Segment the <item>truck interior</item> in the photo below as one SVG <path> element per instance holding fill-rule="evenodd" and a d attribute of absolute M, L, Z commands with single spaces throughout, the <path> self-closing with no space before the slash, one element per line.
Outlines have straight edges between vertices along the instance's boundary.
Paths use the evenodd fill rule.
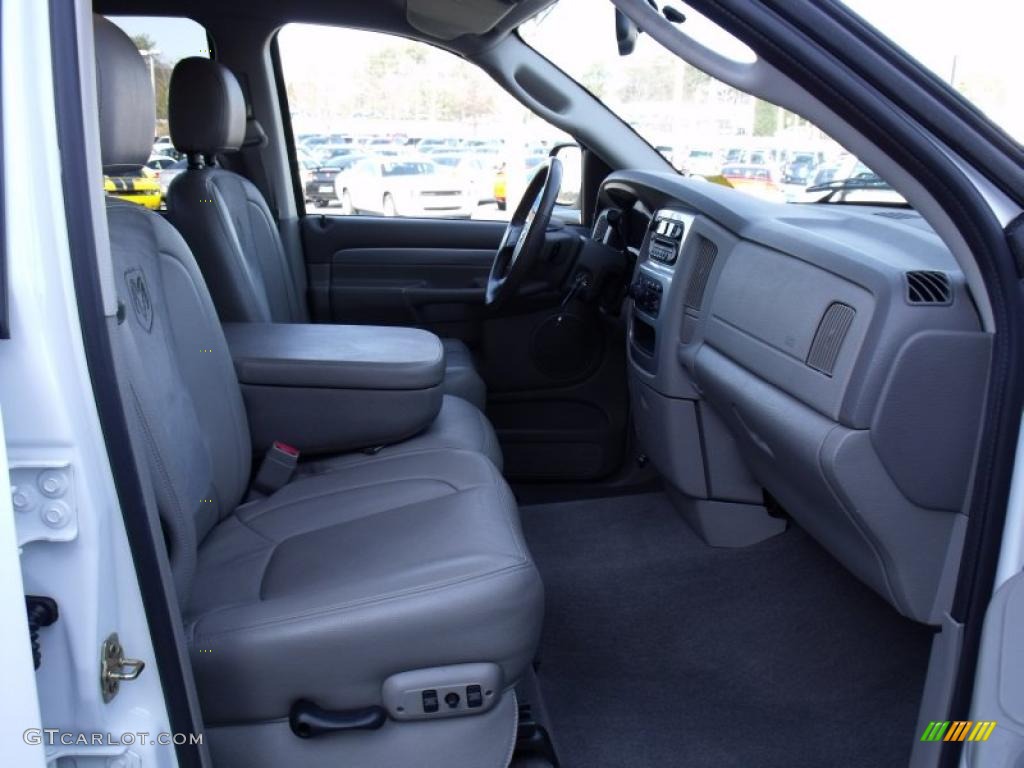
<path fill-rule="evenodd" d="M 899 192 L 897 198 L 799 204 L 769 200 L 682 173 L 589 90 L 527 42 L 524 26 L 551 8 L 551 0 L 384 0 L 374 3 L 315 0 L 94 0 L 95 123 L 104 175 L 127 175 L 147 163 L 156 136 L 152 66 L 116 21 L 134 16 L 188 18 L 206 30 L 209 50 L 176 63 L 166 97 L 170 141 L 185 162 L 157 211 L 107 194 L 108 253 L 100 253 L 119 301 L 106 321 L 146 508 L 131 510 L 159 531 L 194 703 L 215 766 L 860 766 L 905 765 L 958 669 L 947 645 L 970 542 L 1000 316 L 971 240 L 921 168 L 777 65 L 730 62 L 685 37 L 686 24 L 640 0 L 615 2 L 643 23 L 631 31 L 817 122 Z M 577 171 L 558 147 L 537 161 L 503 221 L 416 215 L 332 215 L 307 195 L 279 44 L 281 31 L 294 24 L 362 30 L 428 44 L 468 63 L 579 147 Z M 324 51 L 327 72 L 347 78 L 343 51 Z M 614 46 L 612 3 L 594 3 Z M 579 188 L 568 203 L 561 192 L 572 172 Z M 691 4 L 721 23 L 728 17 L 699 2 Z M 744 36 L 759 57 L 770 45 Z"/>

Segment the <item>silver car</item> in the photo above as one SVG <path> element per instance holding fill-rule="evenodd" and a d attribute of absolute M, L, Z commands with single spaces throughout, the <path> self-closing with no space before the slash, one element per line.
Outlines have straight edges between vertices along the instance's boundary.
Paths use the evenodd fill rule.
<path fill-rule="evenodd" d="M 373 213 L 389 216 L 436 217 L 470 217 L 478 202 L 470 184 L 464 179 L 442 172 L 434 162 L 421 157 L 402 157 L 374 156 L 361 160 L 335 177 L 335 189 L 344 213 Z"/>

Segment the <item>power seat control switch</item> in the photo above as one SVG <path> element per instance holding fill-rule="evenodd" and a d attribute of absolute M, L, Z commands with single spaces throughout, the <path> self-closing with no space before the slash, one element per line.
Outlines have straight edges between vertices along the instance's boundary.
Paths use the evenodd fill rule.
<path fill-rule="evenodd" d="M 437 691 L 433 689 L 422 691 L 422 709 L 424 713 L 429 714 L 438 712 L 439 706 Z"/>
<path fill-rule="evenodd" d="M 488 711 L 501 700 L 505 688 L 501 667 L 492 663 L 467 663 L 407 671 L 393 675 L 383 682 L 382 699 L 389 716 L 396 721 L 469 716 Z"/>

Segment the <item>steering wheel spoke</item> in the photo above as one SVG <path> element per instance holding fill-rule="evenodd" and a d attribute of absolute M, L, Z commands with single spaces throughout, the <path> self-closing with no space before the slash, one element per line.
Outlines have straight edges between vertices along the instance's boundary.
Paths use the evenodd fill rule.
<path fill-rule="evenodd" d="M 561 185 L 562 165 L 557 158 L 551 157 L 538 166 L 508 224 L 498 247 L 488 280 L 485 297 L 486 305 L 499 306 L 513 295 L 542 251 L 547 229 Z"/>

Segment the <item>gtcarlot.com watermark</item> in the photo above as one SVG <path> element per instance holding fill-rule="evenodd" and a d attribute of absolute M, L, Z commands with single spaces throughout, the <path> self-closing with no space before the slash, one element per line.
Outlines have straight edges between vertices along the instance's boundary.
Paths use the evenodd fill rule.
<path fill-rule="evenodd" d="M 203 743 L 203 734 L 133 732 L 126 732 L 119 734 L 100 732 L 74 732 L 51 728 L 41 729 L 32 728 L 23 731 L 23 741 L 29 745 L 64 746 L 122 746 L 145 745 L 198 745 Z"/>

